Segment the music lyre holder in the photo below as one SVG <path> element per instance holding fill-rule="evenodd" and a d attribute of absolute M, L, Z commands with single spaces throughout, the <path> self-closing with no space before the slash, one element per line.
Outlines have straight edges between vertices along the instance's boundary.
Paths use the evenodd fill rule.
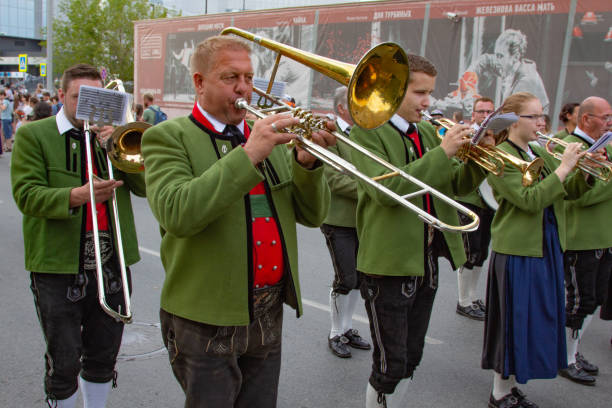
<path fill-rule="evenodd" d="M 127 93 L 96 87 L 81 85 L 77 104 L 76 118 L 84 122 L 85 143 L 87 159 L 87 175 L 89 184 L 90 200 L 94 238 L 94 245 L 97 275 L 98 299 L 103 310 L 118 321 L 130 324 L 132 317 L 130 305 L 128 282 L 122 242 L 116 194 L 114 189 L 112 196 L 112 208 L 115 226 L 114 231 L 122 281 L 125 309 L 125 314 L 121 313 L 122 308 L 119 304 L 117 312 L 106 303 L 104 279 L 101 261 L 100 241 L 94 187 L 94 178 L 91 141 L 90 123 L 100 127 L 112 125 L 119 126 L 124 124 L 129 100 Z M 109 179 L 114 179 L 113 166 L 107 154 L 107 166 Z"/>

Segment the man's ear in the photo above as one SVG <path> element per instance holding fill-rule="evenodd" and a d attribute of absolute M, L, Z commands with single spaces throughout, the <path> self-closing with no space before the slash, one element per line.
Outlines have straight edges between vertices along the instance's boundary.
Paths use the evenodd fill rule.
<path fill-rule="evenodd" d="M 195 72 L 192 77 L 195 90 L 196 90 L 196 95 L 201 88 L 204 80 L 204 79 L 203 75 L 201 73 L 197 72 Z"/>

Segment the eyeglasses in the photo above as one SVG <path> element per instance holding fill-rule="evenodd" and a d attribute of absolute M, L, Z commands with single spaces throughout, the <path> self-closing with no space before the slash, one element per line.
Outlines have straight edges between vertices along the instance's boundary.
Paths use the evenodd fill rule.
<path fill-rule="evenodd" d="M 533 114 L 531 115 L 519 115 L 519 117 L 528 119 L 533 120 L 543 120 L 545 119 L 545 115 L 543 114 Z"/>
<path fill-rule="evenodd" d="M 606 122 L 612 121 L 612 115 L 597 115 L 590 113 L 587 114 L 590 116 L 596 117 Z"/>
<path fill-rule="evenodd" d="M 474 113 L 483 114 L 490 114 L 494 112 L 493 110 L 475 110 Z"/>

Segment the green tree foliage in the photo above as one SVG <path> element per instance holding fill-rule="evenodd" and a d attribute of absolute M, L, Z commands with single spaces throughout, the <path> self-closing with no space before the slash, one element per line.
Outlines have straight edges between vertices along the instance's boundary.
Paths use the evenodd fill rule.
<path fill-rule="evenodd" d="M 77 63 L 88 63 L 98 67 L 105 67 L 109 74 L 120 78 L 124 81 L 132 81 L 134 68 L 134 29 L 133 22 L 138 20 L 163 18 L 175 15 L 163 7 L 154 5 L 146 0 L 60 0 L 58 7 L 59 11 L 53 23 L 54 36 L 53 65 L 55 76 L 60 75 L 67 68 Z"/>

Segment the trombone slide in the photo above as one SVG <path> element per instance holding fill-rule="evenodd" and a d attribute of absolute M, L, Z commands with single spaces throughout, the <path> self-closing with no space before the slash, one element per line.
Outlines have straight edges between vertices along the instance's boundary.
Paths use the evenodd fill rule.
<path fill-rule="evenodd" d="M 131 323 L 132 319 L 131 306 L 126 268 L 122 243 L 116 192 L 113 189 L 112 198 L 112 210 L 115 223 L 114 228 L 117 249 L 120 267 L 125 308 L 125 313 L 122 313 L 120 305 L 117 312 L 109 306 L 106 301 L 103 272 L 101 260 L 99 230 L 97 217 L 96 202 L 93 182 L 95 178 L 93 171 L 91 137 L 90 127 L 88 121 L 84 121 L 85 144 L 87 159 L 87 169 L 89 181 L 90 205 L 94 239 L 94 248 L 96 264 L 98 296 L 98 300 L 101 307 L 107 314 L 119 321 L 126 323 Z M 109 174 L 109 179 L 113 179 L 112 163 L 107 155 L 107 166 Z"/>
<path fill-rule="evenodd" d="M 479 218 L 474 212 L 414 177 L 373 154 L 365 148 L 338 132 L 331 132 L 335 137 L 379 164 L 390 171 L 384 178 L 398 176 L 410 181 L 418 187 L 417 191 L 404 195 L 400 195 L 378 182 L 382 176 L 372 178 L 362 173 L 351 163 L 312 141 L 299 132 L 296 134 L 298 142 L 306 151 L 337 170 L 357 178 L 390 197 L 399 204 L 412 211 L 424 222 L 442 231 L 461 232 L 470 232 L 476 230 L 479 225 Z M 451 206 L 471 219 L 471 223 L 456 226 L 448 224 L 428 213 L 408 200 L 425 194 L 429 194 Z M 256 109 L 250 106 L 245 99 L 236 99 L 235 106 L 240 109 L 245 109 L 259 118 L 268 116 Z"/>

